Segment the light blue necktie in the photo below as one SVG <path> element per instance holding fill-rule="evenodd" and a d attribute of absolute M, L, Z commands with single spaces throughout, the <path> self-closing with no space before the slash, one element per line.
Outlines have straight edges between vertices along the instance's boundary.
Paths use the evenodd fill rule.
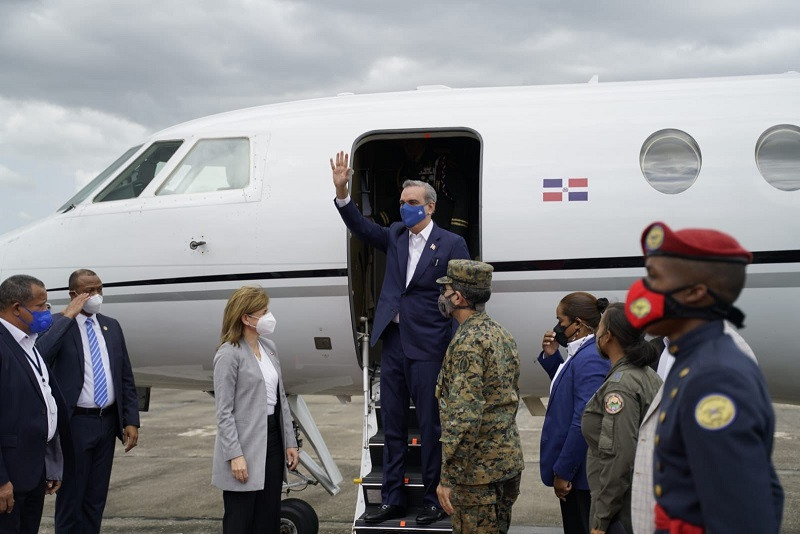
<path fill-rule="evenodd" d="M 105 406 L 108 400 L 107 384 L 105 372 L 98 340 L 94 331 L 92 318 L 88 318 L 85 323 L 89 344 L 93 374 L 94 388 L 94 402 L 101 408 Z"/>

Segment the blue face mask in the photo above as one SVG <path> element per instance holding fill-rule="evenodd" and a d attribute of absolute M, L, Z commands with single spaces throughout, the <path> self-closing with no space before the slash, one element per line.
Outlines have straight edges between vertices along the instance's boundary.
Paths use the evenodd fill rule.
<path fill-rule="evenodd" d="M 412 228 L 420 222 L 426 217 L 425 209 L 424 205 L 413 206 L 409 204 L 401 204 L 400 211 L 401 217 L 404 223 L 407 228 Z"/>
<path fill-rule="evenodd" d="M 48 330 L 52 324 L 52 316 L 50 310 L 38 311 L 31 311 L 26 306 L 21 306 L 24 308 L 31 314 L 33 318 L 31 323 L 29 323 L 20 317 L 20 319 L 28 325 L 31 334 L 36 334 L 44 332 Z"/>

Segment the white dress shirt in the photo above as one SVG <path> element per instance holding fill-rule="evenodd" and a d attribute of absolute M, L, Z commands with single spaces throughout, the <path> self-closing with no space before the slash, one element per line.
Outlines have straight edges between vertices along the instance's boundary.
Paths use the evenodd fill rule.
<path fill-rule="evenodd" d="M 52 440 L 57 428 L 57 407 L 49 382 L 49 371 L 43 359 L 35 348 L 35 344 L 38 334 L 27 334 L 12 324 L 1 318 L 0 321 L 6 327 L 17 342 L 27 355 L 28 362 L 35 375 L 47 407 L 48 429 L 48 441 Z"/>
<path fill-rule="evenodd" d="M 261 358 L 258 362 L 263 376 L 267 395 L 267 415 L 273 415 L 277 404 L 278 382 L 278 374 L 269 356 L 270 352 L 263 344 L 259 343 Z"/>
<path fill-rule="evenodd" d="M 408 259 L 406 277 L 406 288 L 409 285 L 433 228 L 432 219 L 417 235 L 409 230 Z M 336 204 L 341 208 L 347 205 L 351 199 L 350 194 L 343 199 L 335 198 Z M 393 319 L 393 322 L 399 323 L 400 318 L 398 312 Z"/>
<path fill-rule="evenodd" d="M 574 356 L 583 345 L 586 342 L 594 337 L 594 333 L 571 342 L 567 346 L 567 357 L 557 369 L 550 384 L 550 392 L 552 395 L 552 389 L 558 377 L 566 365 L 570 358 Z"/>
<path fill-rule="evenodd" d="M 85 325 L 88 318 L 92 318 L 93 330 L 97 338 L 106 379 L 108 398 L 106 406 L 112 405 L 115 401 L 115 395 L 113 382 L 111 376 L 109 354 L 102 330 L 95 314 L 88 317 L 81 312 L 76 317 L 81 337 L 84 356 L 84 373 L 83 387 L 78 399 L 77 406 L 85 408 L 102 408 L 95 403 L 94 396 L 94 378 L 90 347 Z"/>

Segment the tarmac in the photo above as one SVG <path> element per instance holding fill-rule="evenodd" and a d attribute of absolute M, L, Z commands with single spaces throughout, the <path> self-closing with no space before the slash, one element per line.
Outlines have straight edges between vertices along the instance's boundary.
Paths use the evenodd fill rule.
<path fill-rule="evenodd" d="M 221 532 L 222 502 L 221 492 L 210 485 L 211 464 L 215 437 L 214 399 L 203 392 L 178 390 L 154 389 L 151 395 L 150 411 L 143 413 L 138 446 L 128 453 L 118 444 L 102 529 L 103 533 L 215 534 Z M 344 478 L 339 495 L 332 497 L 320 486 L 311 486 L 289 496 L 303 499 L 313 506 L 319 517 L 321 534 L 350 534 L 358 487 L 351 481 L 359 475 L 361 447 L 361 426 L 362 398 L 353 396 L 351 403 L 343 404 L 333 397 L 305 396 L 306 401 Z M 561 532 L 559 504 L 551 489 L 539 481 L 538 448 L 543 417 L 533 417 L 521 406 L 518 421 L 526 460 L 521 494 L 513 510 L 512 534 L 552 534 Z M 777 423 L 773 459 L 786 495 L 781 533 L 800 533 L 800 406 L 775 404 Z M 47 497 L 40 533 L 53 533 L 54 497 Z M 305 449 L 314 457 L 313 449 L 308 445 Z"/>

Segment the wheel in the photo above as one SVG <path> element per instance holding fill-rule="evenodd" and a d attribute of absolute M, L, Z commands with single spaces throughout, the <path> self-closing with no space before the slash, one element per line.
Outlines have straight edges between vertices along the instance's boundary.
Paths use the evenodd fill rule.
<path fill-rule="evenodd" d="M 281 534 L 318 534 L 319 523 L 317 515 L 313 508 L 309 504 L 302 500 L 294 498 L 289 498 L 281 501 Z"/>

